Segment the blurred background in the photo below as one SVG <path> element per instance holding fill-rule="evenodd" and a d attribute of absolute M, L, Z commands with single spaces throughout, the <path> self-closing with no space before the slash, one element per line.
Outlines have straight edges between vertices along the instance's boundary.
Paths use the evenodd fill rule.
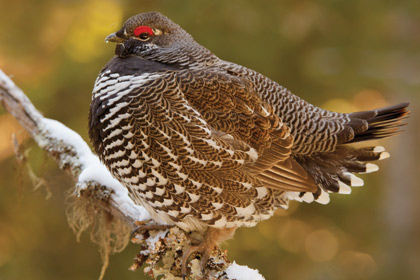
<path fill-rule="evenodd" d="M 420 279 L 420 185 L 418 181 L 420 169 L 419 157 L 420 47 L 420 7 L 415 0 L 386 1 L 376 0 L 263 1 L 215 0 L 166 1 L 160 0 L 36 0 L 0 0 L 0 68 L 13 78 L 45 116 L 62 122 L 79 133 L 87 140 L 87 114 L 94 80 L 103 65 L 114 55 L 114 45 L 104 43 L 104 38 L 110 33 L 118 30 L 125 19 L 139 12 L 158 10 L 182 26 L 199 42 L 223 59 L 235 62 L 259 71 L 315 105 L 342 112 L 370 109 L 410 100 L 412 113 L 409 124 L 401 136 L 374 143 L 384 145 L 391 154 L 391 158 L 379 163 L 381 170 L 375 174 L 362 175 L 366 187 L 353 189 L 352 195 L 333 195 L 330 205 L 292 203 L 289 210 L 279 212 L 272 218 L 253 228 L 243 228 L 237 231 L 236 237 L 225 245 L 231 260 L 257 269 L 268 279 L 301 279 L 305 280 L 348 279 Z M 89 234 L 85 232 L 79 244 L 67 224 L 65 194 L 75 183 L 31 141 L 15 121 L 0 107 L 0 279 L 97 279 L 101 268 L 101 260 L 96 246 L 89 241 Z M 112 256 L 105 279 L 147 279 L 141 271 L 131 273 L 128 269 L 139 248 L 131 243 L 123 252 Z M 35 176 L 28 175 L 28 168 L 17 162 L 11 143 L 12 133 L 19 140 Z"/>

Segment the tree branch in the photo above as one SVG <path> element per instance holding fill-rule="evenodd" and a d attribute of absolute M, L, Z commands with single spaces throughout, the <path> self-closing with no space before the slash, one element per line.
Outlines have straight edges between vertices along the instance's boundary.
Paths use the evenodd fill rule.
<path fill-rule="evenodd" d="M 67 170 L 77 180 L 77 194 L 80 196 L 84 189 L 89 188 L 100 188 L 104 187 L 109 191 L 108 203 L 101 206 L 111 213 L 118 213 L 130 223 L 138 221 L 150 220 L 150 216 L 143 207 L 135 205 L 132 200 L 128 198 L 128 193 L 124 187 L 116 180 L 111 175 L 97 157 L 91 151 L 88 145 L 78 134 L 61 123 L 57 121 L 49 119 L 43 117 L 21 90 L 0 69 L 0 99 L 5 109 L 15 117 L 21 125 L 25 128 L 40 147 L 48 152 L 58 163 L 61 169 Z"/>
<path fill-rule="evenodd" d="M 75 132 L 58 121 L 44 118 L 33 105 L 21 89 L 16 86 L 11 79 L 0 70 L 0 100 L 7 111 L 13 115 L 16 119 L 30 134 L 39 146 L 58 162 L 60 168 L 69 172 L 77 183 L 72 197 L 77 201 L 70 209 L 69 220 L 70 226 L 79 234 L 90 225 L 94 226 L 99 223 L 94 218 L 103 217 L 96 229 L 96 242 L 102 245 L 102 254 L 106 268 L 109 253 L 121 250 L 127 245 L 129 229 L 135 227 L 135 221 L 145 223 L 151 219 L 149 213 L 142 207 L 136 204 L 129 198 L 127 189 L 111 176 L 107 169 L 91 151 L 87 143 Z M 178 228 L 163 231 L 148 231 L 138 235 L 132 241 L 142 244 L 142 249 L 131 269 L 135 270 L 146 263 L 145 272 L 153 278 L 163 274 L 163 279 L 178 279 L 173 276 L 179 276 L 182 251 L 185 247 L 190 246 L 191 239 Z M 212 257 L 206 267 L 206 276 L 210 279 L 264 279 L 258 272 L 247 267 L 230 263 L 226 258 L 226 253 L 219 250 L 214 250 Z M 197 259 L 191 262 L 191 279 L 197 279 L 202 278 Z M 96 215 L 99 211 L 104 215 Z M 81 204 L 77 202 L 85 201 Z M 104 272 L 103 268 L 101 278 Z"/>

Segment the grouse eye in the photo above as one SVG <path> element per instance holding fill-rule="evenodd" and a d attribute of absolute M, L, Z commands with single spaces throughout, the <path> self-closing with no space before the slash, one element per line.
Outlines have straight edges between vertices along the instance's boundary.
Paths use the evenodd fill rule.
<path fill-rule="evenodd" d="M 146 40 L 149 39 L 150 35 L 148 34 L 150 33 L 145 32 L 141 33 L 138 37 L 142 40 Z"/>
<path fill-rule="evenodd" d="M 134 35 L 139 38 L 139 39 L 144 41 L 149 39 L 150 37 L 154 35 L 154 33 L 152 29 L 150 27 L 146 26 L 140 26 L 136 28 L 135 28 L 133 32 Z"/>

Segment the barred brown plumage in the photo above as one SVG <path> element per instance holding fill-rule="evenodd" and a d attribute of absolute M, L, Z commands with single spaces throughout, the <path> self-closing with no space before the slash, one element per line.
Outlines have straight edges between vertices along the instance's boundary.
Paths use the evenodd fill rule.
<path fill-rule="evenodd" d="M 372 111 L 347 114 L 327 111 L 306 102 L 275 82 L 254 71 L 233 63 L 221 60 L 194 40 L 186 31 L 158 12 L 138 14 L 129 19 L 119 31 L 107 37 L 107 41 L 117 42 L 116 55 L 104 68 L 95 83 L 89 117 L 89 134 L 95 150 L 113 175 L 128 189 L 131 197 L 135 202 L 146 207 L 157 221 L 176 225 L 187 231 L 193 230 L 208 233 L 205 244 L 220 242 L 236 228 L 242 226 L 254 226 L 257 222 L 269 218 L 278 207 L 287 207 L 288 200 L 328 202 L 330 192 L 351 193 L 351 186 L 360 186 L 364 181 L 352 174 L 375 171 L 377 166 L 367 162 L 382 159 L 389 156 L 382 147 L 354 148 L 351 143 L 395 135 L 408 113 L 406 103 Z M 149 30 L 147 36 L 142 36 L 133 30 Z M 209 248 L 200 248 L 206 257 Z"/>

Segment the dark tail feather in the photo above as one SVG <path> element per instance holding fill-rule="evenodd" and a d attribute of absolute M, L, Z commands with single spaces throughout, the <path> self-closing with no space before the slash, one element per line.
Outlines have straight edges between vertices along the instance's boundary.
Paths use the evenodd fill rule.
<path fill-rule="evenodd" d="M 309 156 L 300 156 L 296 158 L 297 162 L 311 175 L 319 187 L 317 193 L 312 193 L 313 197 L 312 200 L 322 203 L 325 199 L 321 201 L 319 198 L 324 193 L 338 193 L 347 194 L 351 193 L 351 187 L 356 187 L 364 185 L 364 181 L 352 173 L 368 173 L 377 171 L 379 169 L 377 165 L 369 162 L 387 158 L 390 156 L 382 146 L 374 146 L 361 148 L 357 148 L 346 145 L 339 145 L 335 151 L 324 153 L 316 153 Z M 308 197 L 306 193 L 301 193 L 300 197 Z M 302 200 L 310 203 L 310 199 L 306 200 Z"/>
<path fill-rule="evenodd" d="M 357 112 L 348 114 L 349 119 L 344 125 L 342 135 L 338 135 L 339 144 L 333 152 L 320 152 L 309 155 L 301 156 L 296 156 L 296 160 L 312 177 L 318 185 L 318 191 L 314 193 L 310 193 L 304 192 L 290 195 L 290 199 L 309 202 L 315 201 L 322 203 L 328 203 L 329 199 L 328 194 L 332 192 L 347 194 L 351 193 L 351 187 L 363 186 L 364 181 L 352 173 L 369 173 L 379 170 L 378 166 L 369 162 L 387 158 L 391 155 L 381 146 L 376 146 L 357 148 L 347 144 L 363 141 L 378 139 L 395 135 L 402 133 L 401 127 L 405 125 L 404 120 L 408 117 L 409 111 L 407 108 L 410 103 L 402 103 L 400 104 L 370 111 Z"/>
<path fill-rule="evenodd" d="M 399 104 L 375 110 L 351 113 L 350 112 L 349 116 L 352 121 L 348 124 L 355 132 L 355 137 L 347 143 L 353 143 L 363 141 L 383 138 L 400 134 L 402 131 L 400 128 L 405 125 L 406 125 L 403 121 L 408 117 L 409 111 L 407 108 L 409 104 L 408 102 Z M 359 132 L 356 126 L 352 126 L 352 122 L 358 123 L 356 120 L 363 120 L 368 125 L 367 130 L 361 131 Z"/>

